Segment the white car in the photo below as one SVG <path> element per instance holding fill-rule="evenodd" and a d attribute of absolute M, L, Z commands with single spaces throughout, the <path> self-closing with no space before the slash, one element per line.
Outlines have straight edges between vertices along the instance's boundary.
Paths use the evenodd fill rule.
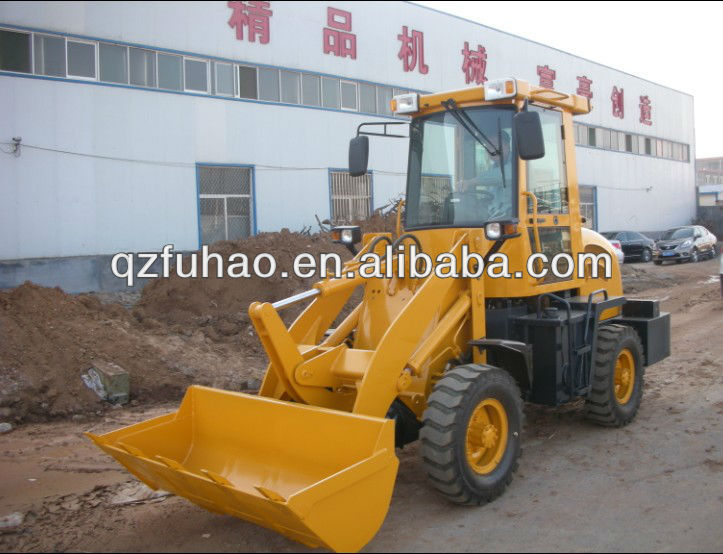
<path fill-rule="evenodd" d="M 614 240 L 608 240 L 613 247 L 618 261 L 619 265 L 623 265 L 625 256 L 622 247 L 621 242 L 618 240 L 612 239 Z"/>

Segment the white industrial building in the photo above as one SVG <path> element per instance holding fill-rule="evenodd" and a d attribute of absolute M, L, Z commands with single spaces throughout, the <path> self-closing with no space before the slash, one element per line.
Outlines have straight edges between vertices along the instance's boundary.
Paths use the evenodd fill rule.
<path fill-rule="evenodd" d="M 393 121 L 388 102 L 396 92 L 449 90 L 479 84 L 482 80 L 511 76 L 590 97 L 594 111 L 576 121 L 578 171 L 584 212 L 594 228 L 654 231 L 691 222 L 696 207 L 693 99 L 690 95 L 520 37 L 411 3 L 319 2 L 218 2 L 0 2 L 0 289 L 28 279 L 73 290 L 107 288 L 107 256 L 117 252 L 157 251 L 171 242 L 177 250 L 193 250 L 203 243 L 281 229 L 317 228 L 316 217 L 338 221 L 366 214 L 404 192 L 407 141 L 372 141 L 369 176 L 352 182 L 346 175 L 348 142 L 362 121 Z"/>

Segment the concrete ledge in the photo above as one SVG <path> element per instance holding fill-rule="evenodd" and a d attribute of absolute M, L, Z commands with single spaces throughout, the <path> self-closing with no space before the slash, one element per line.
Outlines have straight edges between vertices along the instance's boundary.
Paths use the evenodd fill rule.
<path fill-rule="evenodd" d="M 149 279 L 137 279 L 133 287 L 127 287 L 125 279 L 117 278 L 111 271 L 111 255 L 25 259 L 15 260 L 0 260 L 0 289 L 7 289 L 17 287 L 26 281 L 30 281 L 38 285 L 49 287 L 59 287 L 68 293 L 97 292 L 109 292 L 141 290 Z M 161 260 L 157 260 L 152 266 L 150 271 L 162 271 Z"/>

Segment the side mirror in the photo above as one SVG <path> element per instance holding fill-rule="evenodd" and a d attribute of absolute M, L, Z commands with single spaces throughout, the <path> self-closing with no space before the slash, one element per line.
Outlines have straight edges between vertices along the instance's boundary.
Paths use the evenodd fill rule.
<path fill-rule="evenodd" d="M 518 153 L 521 159 L 526 160 L 533 160 L 542 158 L 545 154 L 545 148 L 541 122 L 539 113 L 531 111 L 522 111 L 515 114 L 513 121 L 513 127 Z"/>
<path fill-rule="evenodd" d="M 365 175 L 367 172 L 369 149 L 369 141 L 368 136 L 360 135 L 350 140 L 349 149 L 349 171 L 351 176 L 354 177 Z"/>

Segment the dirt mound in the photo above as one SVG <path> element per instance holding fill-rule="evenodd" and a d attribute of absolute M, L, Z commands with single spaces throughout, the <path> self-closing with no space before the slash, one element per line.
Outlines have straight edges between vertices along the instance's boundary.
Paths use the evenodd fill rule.
<path fill-rule="evenodd" d="M 226 271 L 218 278 L 218 266 L 215 257 L 208 260 L 208 278 L 183 278 L 174 272 L 169 278 L 153 280 L 144 288 L 140 299 L 133 311 L 134 316 L 140 321 L 150 318 L 171 326 L 173 330 L 196 328 L 213 341 L 226 342 L 240 336 L 242 344 L 258 353 L 260 346 L 253 333 L 243 332 L 251 329 L 247 314 L 250 303 L 254 301 L 275 301 L 306 290 L 319 279 L 319 272 L 308 278 L 297 278 L 293 272 L 293 260 L 300 252 L 311 254 L 318 263 L 321 254 L 334 252 L 344 261 L 352 257 L 344 246 L 333 243 L 327 234 L 305 235 L 284 230 L 279 233 L 262 233 L 246 240 L 217 242 L 209 247 L 209 252 L 220 254 L 225 264 L 231 254 L 242 253 L 248 258 L 251 277 L 229 277 Z M 255 277 L 252 270 L 253 260 L 263 252 L 273 255 L 277 263 L 277 270 L 270 278 Z M 186 272 L 190 267 L 190 256 L 185 256 L 181 271 Z M 265 261 L 260 264 L 262 271 L 268 271 L 268 265 Z M 197 252 L 197 257 L 200 275 L 201 254 Z M 283 271 L 288 273 L 287 277 L 281 276 Z"/>
<path fill-rule="evenodd" d="M 677 275 L 662 268 L 650 264 L 646 265 L 634 264 L 623 264 L 621 267 L 624 294 L 636 294 L 650 289 L 673 286 L 681 283 L 686 280 L 686 276 Z"/>
<path fill-rule="evenodd" d="M 245 359 L 238 344 L 214 345 L 201 334 L 186 330 L 182 335 L 171 333 L 153 321 L 140 323 L 120 304 L 104 305 L 92 295 L 71 296 L 61 290 L 42 287 L 27 282 L 14 290 L 0 292 L 0 420 L 39 420 L 104 409 L 108 406 L 83 384 L 81 377 L 97 360 L 114 362 L 130 374 L 131 399 L 150 401 L 179 399 L 187 386 L 193 382 L 237 390 L 245 388 L 247 379 L 260 377 L 263 362 Z"/>

